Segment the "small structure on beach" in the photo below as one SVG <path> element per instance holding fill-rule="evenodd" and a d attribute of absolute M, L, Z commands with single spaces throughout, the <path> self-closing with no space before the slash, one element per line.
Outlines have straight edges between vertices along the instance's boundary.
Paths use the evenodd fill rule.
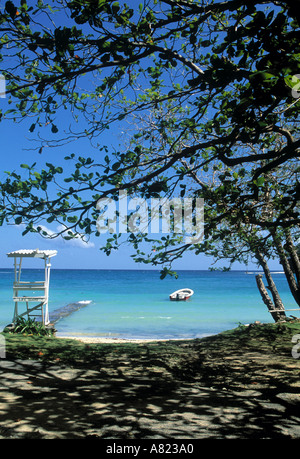
<path fill-rule="evenodd" d="M 20 317 L 27 316 L 28 318 L 33 317 L 38 317 L 44 325 L 48 325 L 50 323 L 49 318 L 48 306 L 49 294 L 50 270 L 51 266 L 50 259 L 57 254 L 57 250 L 38 250 L 40 249 L 30 250 L 25 249 L 23 250 L 19 250 L 6 254 L 10 258 L 14 258 L 14 272 L 13 295 L 14 307 L 13 324 Z M 21 281 L 22 264 L 23 258 L 29 258 L 42 259 L 44 262 L 44 280 L 26 281 Z M 26 304 L 26 310 L 20 311 L 20 305 Z"/>

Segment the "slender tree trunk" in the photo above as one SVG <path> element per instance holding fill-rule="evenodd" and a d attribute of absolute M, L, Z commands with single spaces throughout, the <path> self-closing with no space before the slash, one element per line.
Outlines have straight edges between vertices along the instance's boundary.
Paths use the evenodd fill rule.
<path fill-rule="evenodd" d="M 279 257 L 281 265 L 282 264 L 288 284 L 291 292 L 298 306 L 300 306 L 300 291 L 299 286 L 296 281 L 291 265 L 286 255 L 283 247 L 280 240 L 279 236 L 277 235 L 275 230 L 273 230 L 272 232 L 271 230 L 272 237 L 276 247 Z"/>
<path fill-rule="evenodd" d="M 292 237 L 289 229 L 285 229 L 286 239 L 285 250 L 289 253 L 291 262 L 291 268 L 294 273 L 295 274 L 297 283 L 299 289 L 300 281 L 300 262 L 298 254 L 296 249 L 293 243 Z"/>
<path fill-rule="evenodd" d="M 284 319 L 285 315 L 286 314 L 272 310 L 275 309 L 275 308 L 273 303 L 264 285 L 261 274 L 257 275 L 256 274 L 256 279 L 257 285 L 263 300 L 271 314 L 275 322 L 277 322 Z M 284 316 L 281 315 L 284 314 Z"/>
<path fill-rule="evenodd" d="M 284 306 L 278 291 L 272 277 L 267 263 L 263 255 L 260 251 L 256 251 L 256 257 L 262 267 L 268 283 L 268 288 L 272 294 L 273 302 L 269 296 L 263 283 L 262 276 L 256 276 L 256 281 L 261 295 L 264 302 L 267 306 L 275 322 L 286 319 L 286 315 L 284 310 Z M 275 309 L 272 313 L 271 311 Z"/>

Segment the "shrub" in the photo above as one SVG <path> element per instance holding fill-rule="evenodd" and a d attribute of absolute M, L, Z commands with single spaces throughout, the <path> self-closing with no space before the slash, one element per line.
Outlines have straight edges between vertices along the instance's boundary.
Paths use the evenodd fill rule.
<path fill-rule="evenodd" d="M 12 333 L 29 334 L 39 336 L 52 336 L 55 331 L 53 328 L 48 328 L 41 322 L 37 322 L 36 320 L 29 317 L 26 319 L 22 317 L 18 317 L 14 324 L 14 326 L 3 330 Z"/>

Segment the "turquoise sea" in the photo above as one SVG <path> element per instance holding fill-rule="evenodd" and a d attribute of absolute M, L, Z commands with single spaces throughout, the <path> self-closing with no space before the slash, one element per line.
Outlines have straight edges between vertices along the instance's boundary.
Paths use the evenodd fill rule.
<path fill-rule="evenodd" d="M 171 278 L 160 279 L 159 271 L 143 270 L 67 270 L 51 269 L 49 310 L 51 320 L 51 312 L 70 303 L 79 302 L 91 302 L 84 307 L 56 323 L 57 336 L 85 336 L 94 337 L 159 339 L 168 338 L 190 338 L 201 337 L 213 334 L 258 320 L 262 322 L 273 322 L 257 290 L 255 279 L 255 272 L 237 271 L 226 272 L 210 271 L 178 271 L 179 279 Z M 12 269 L 0 269 L 0 331 L 12 320 L 13 312 L 12 287 L 14 275 Z M 295 308 L 293 301 L 283 274 L 274 273 L 274 278 L 286 307 Z M 195 292 L 192 298 L 185 302 L 171 302 L 168 295 L 179 288 L 191 288 Z M 43 280 L 43 270 L 22 270 L 23 280 Z"/>

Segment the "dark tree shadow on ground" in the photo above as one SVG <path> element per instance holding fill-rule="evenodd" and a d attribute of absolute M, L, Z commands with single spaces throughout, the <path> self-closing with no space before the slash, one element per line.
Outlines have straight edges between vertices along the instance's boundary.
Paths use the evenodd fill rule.
<path fill-rule="evenodd" d="M 287 358 L 283 369 L 281 364 L 279 369 L 276 360 L 268 359 L 268 365 L 259 360 L 259 353 L 224 355 L 218 359 L 206 360 L 200 349 L 197 358 L 198 366 L 187 358 L 181 365 L 181 372 L 166 362 L 153 359 L 144 353 L 143 358 L 117 355 L 113 361 L 94 362 L 88 369 L 83 366 L 68 366 L 56 363 L 28 360 L 0 360 L 0 437 L 5 438 L 54 438 L 181 439 L 221 439 L 225 438 L 258 439 L 300 438 L 300 426 L 299 363 Z"/>

